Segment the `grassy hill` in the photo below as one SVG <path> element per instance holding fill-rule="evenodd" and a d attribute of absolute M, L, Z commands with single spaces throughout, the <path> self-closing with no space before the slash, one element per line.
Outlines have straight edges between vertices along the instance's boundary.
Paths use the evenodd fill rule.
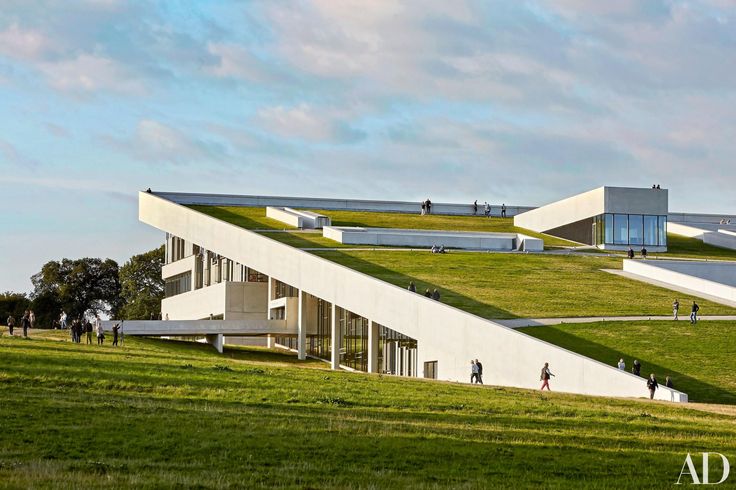
<path fill-rule="evenodd" d="M 329 371 L 316 361 L 297 362 L 292 355 L 255 349 L 227 349 L 222 357 L 208 346 L 174 341 L 127 339 L 123 348 L 77 345 L 66 342 L 61 334 L 32 332 L 36 339 L 0 337 L 0 405 L 3 421 L 0 437 L 0 487 L 137 488 L 240 488 L 244 487 L 325 488 L 529 488 L 672 488 L 687 452 L 714 450 L 736 456 L 736 423 L 733 412 L 715 413 L 659 402 L 597 398 Z"/>
<path fill-rule="evenodd" d="M 701 321 L 695 326 L 690 326 L 686 313 L 680 322 L 670 321 L 601 322 L 584 324 L 567 324 L 552 326 L 522 328 L 520 331 L 614 366 L 622 357 L 630 371 L 634 358 L 642 362 L 642 374 L 654 373 L 663 383 L 666 375 L 671 375 L 676 388 L 687 393 L 691 401 L 736 404 L 736 337 L 733 333 L 736 322 L 722 321 Z"/>

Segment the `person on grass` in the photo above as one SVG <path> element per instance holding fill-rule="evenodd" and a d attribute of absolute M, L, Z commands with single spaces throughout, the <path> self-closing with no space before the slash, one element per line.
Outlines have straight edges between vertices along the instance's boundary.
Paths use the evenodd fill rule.
<path fill-rule="evenodd" d="M 655 392 L 658 388 L 658 383 L 654 374 L 655 373 L 652 373 L 647 381 L 647 386 L 649 390 L 650 394 L 650 399 L 653 399 Z"/>
<path fill-rule="evenodd" d="M 675 299 L 672 305 L 673 311 L 674 320 L 676 321 L 678 320 L 679 306 L 680 306 L 679 301 L 678 299 Z"/>
<path fill-rule="evenodd" d="M 112 345 L 117 347 L 118 343 L 118 334 L 120 329 L 120 325 L 121 324 L 117 323 L 113 326 L 112 330 L 113 334 L 113 340 Z"/>
<path fill-rule="evenodd" d="M 21 319 L 21 326 L 23 330 L 23 337 L 26 338 L 28 337 L 28 329 L 31 327 L 30 316 L 29 310 L 25 310 L 22 318 Z"/>
<path fill-rule="evenodd" d="M 102 345 L 104 342 L 104 333 L 101 321 L 99 315 L 96 315 L 95 319 L 94 328 L 96 333 L 98 345 Z"/>
<path fill-rule="evenodd" d="M 699 309 L 699 306 L 694 300 L 691 308 L 690 321 L 691 324 L 696 324 L 697 322 L 697 317 Z"/>
<path fill-rule="evenodd" d="M 482 377 L 483 375 L 483 367 L 481 362 L 477 359 L 475 359 L 475 363 L 478 369 L 477 382 L 482 385 L 483 383 Z"/>
<path fill-rule="evenodd" d="M 478 367 L 475 361 L 471 359 L 471 384 L 477 383 L 478 381 Z"/>
<path fill-rule="evenodd" d="M 623 358 L 621 358 L 618 363 L 618 369 L 624 371 L 626 367 Z"/>
<path fill-rule="evenodd" d="M 549 379 L 555 375 L 549 370 L 549 363 L 545 362 L 544 366 L 541 371 L 540 379 L 543 383 L 540 390 L 544 391 L 545 386 L 550 392 Z"/>
<path fill-rule="evenodd" d="M 92 343 L 92 336 L 93 328 L 92 324 L 88 319 L 85 324 L 85 328 L 87 340 L 87 345 L 91 345 Z"/>
<path fill-rule="evenodd" d="M 12 315 L 9 315 L 6 321 L 7 326 L 8 326 L 9 333 L 12 337 L 13 333 L 15 324 L 15 319 Z"/>
<path fill-rule="evenodd" d="M 408 287 L 408 290 L 412 292 L 416 292 L 416 286 L 414 282 L 412 281 L 411 281 Z"/>
<path fill-rule="evenodd" d="M 635 359 L 633 362 L 632 373 L 636 375 L 636 376 L 640 376 L 641 366 L 641 365 L 639 361 Z"/>

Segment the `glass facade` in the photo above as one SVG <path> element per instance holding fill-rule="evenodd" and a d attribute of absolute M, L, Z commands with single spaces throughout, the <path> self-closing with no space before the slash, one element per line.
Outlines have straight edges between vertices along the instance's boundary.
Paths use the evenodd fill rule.
<path fill-rule="evenodd" d="M 380 325 L 379 330 L 379 335 L 378 364 L 380 373 L 397 375 L 402 376 L 417 376 L 417 341 L 407 336 L 386 327 Z"/>
<path fill-rule="evenodd" d="M 316 328 L 314 333 L 307 334 L 307 341 L 306 350 L 307 354 L 324 360 L 331 360 L 331 324 L 330 326 L 331 303 L 317 298 L 317 315 Z"/>
<path fill-rule="evenodd" d="M 344 365 L 356 370 L 367 372 L 368 368 L 368 319 L 353 313 L 338 306 L 337 319 L 341 333 L 340 358 L 340 364 Z"/>
<path fill-rule="evenodd" d="M 165 297 L 170 297 L 187 292 L 191 290 L 191 272 L 187 272 L 165 279 Z"/>
<path fill-rule="evenodd" d="M 608 214 L 596 216 L 593 220 L 593 236 L 595 245 L 616 245 L 637 247 L 646 246 L 667 246 L 667 216 L 628 214 Z"/>

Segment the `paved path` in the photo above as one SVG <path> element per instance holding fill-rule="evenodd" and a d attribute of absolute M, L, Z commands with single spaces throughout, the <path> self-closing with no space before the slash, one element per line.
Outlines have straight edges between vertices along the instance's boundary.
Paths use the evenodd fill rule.
<path fill-rule="evenodd" d="M 528 318 L 500 320 L 490 320 L 511 328 L 518 328 L 530 326 L 544 326 L 575 323 L 588 323 L 608 321 L 646 321 L 650 320 L 665 321 L 670 321 L 674 318 L 669 314 L 668 316 L 622 316 L 600 317 L 580 317 L 558 318 L 540 318 L 532 319 Z M 712 315 L 710 316 L 699 316 L 698 321 L 708 321 L 719 320 L 736 321 L 736 316 L 722 315 L 724 316 Z M 679 319 L 680 322 L 689 323 L 689 313 L 682 310 Z"/>

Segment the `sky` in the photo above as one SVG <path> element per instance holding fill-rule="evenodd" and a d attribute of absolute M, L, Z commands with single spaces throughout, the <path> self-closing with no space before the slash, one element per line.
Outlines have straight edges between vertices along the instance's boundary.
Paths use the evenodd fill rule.
<path fill-rule="evenodd" d="M 736 4 L 730 0 L 592 2 L 587 0 L 523 1 L 372 1 L 358 0 L 270 1 L 0 0 L 0 291 L 31 291 L 30 277 L 48 260 L 89 256 L 124 260 L 162 244 L 164 234 L 137 221 L 137 191 L 145 189 L 216 193 L 446 201 L 539 205 L 603 185 L 650 186 L 655 183 L 669 189 L 670 210 L 736 214 L 736 24 Z"/>

